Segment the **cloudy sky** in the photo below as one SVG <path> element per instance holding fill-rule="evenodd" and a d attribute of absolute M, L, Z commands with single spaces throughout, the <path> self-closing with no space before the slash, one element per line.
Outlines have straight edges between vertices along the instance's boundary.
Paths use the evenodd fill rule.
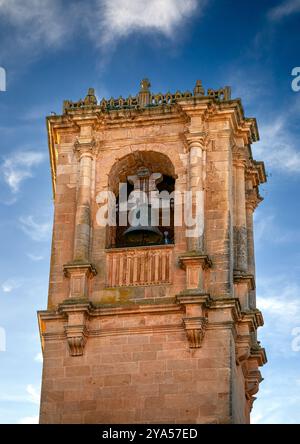
<path fill-rule="evenodd" d="M 299 225 L 300 207 L 299 194 L 300 164 L 299 129 L 300 93 L 292 90 L 292 68 L 300 66 L 300 0 L 258 0 L 238 2 L 233 0 L 76 0 L 0 0 L 0 67 L 5 68 L 7 77 L 6 92 L 0 92 L 0 246 L 0 423 L 37 423 L 41 372 L 41 356 L 36 311 L 46 307 L 53 205 L 45 123 L 45 116 L 53 111 L 60 114 L 63 99 L 76 100 L 84 96 L 89 87 L 95 87 L 98 98 L 135 94 L 143 77 L 149 76 L 154 92 L 192 89 L 196 79 L 200 78 L 207 89 L 231 84 L 234 97 L 242 97 L 246 115 L 257 117 L 262 140 L 252 148 L 256 159 L 265 160 L 269 182 L 261 189 L 265 200 L 255 214 L 258 303 L 264 314 L 266 324 L 258 336 L 267 350 L 269 362 L 262 370 L 264 378 L 253 412 L 252 421 L 258 423 L 300 423 L 300 232 Z"/>

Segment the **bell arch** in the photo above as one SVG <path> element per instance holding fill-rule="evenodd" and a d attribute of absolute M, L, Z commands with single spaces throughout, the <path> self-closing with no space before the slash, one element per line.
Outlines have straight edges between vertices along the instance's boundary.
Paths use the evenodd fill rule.
<path fill-rule="evenodd" d="M 168 156 L 160 152 L 154 151 L 135 151 L 126 155 L 114 163 L 108 176 L 108 190 L 115 194 L 117 203 L 117 227 L 107 227 L 107 239 L 106 244 L 107 248 L 138 246 L 144 246 L 153 244 L 174 243 L 174 202 L 172 196 L 169 200 L 169 219 L 167 224 L 162 212 L 162 207 L 166 208 L 168 204 L 166 200 L 175 191 L 175 183 L 176 177 L 174 165 Z M 145 236 L 147 226 L 143 228 L 145 234 L 135 243 L 129 242 L 126 237 L 126 233 L 130 227 L 129 217 L 127 217 L 127 225 L 120 225 L 119 200 L 120 186 L 126 186 L 127 199 L 129 198 L 135 188 L 131 179 L 137 176 L 141 171 L 149 178 L 158 176 L 154 188 L 160 193 L 160 206 L 157 226 L 153 227 L 150 223 L 152 229 L 147 231 L 152 236 Z M 154 232 L 162 234 L 154 237 Z M 164 204 L 161 203 L 164 198 Z"/>

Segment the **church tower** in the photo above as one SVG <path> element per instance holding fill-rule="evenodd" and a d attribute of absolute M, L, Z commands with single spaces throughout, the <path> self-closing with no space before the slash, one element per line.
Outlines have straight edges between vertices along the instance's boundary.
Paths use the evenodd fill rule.
<path fill-rule="evenodd" d="M 47 310 L 38 313 L 44 359 L 40 419 L 42 423 L 249 423 L 251 409 L 262 378 L 259 369 L 266 361 L 266 355 L 257 338 L 257 328 L 263 325 L 262 313 L 256 308 L 253 227 L 253 212 L 260 202 L 259 185 L 266 181 L 264 164 L 253 159 L 250 145 L 259 139 L 256 119 L 245 117 L 240 99 L 231 99 L 230 87 L 206 91 L 198 80 L 193 91 L 152 94 L 148 80 L 144 79 L 136 96 L 98 101 L 92 88 L 83 101 L 65 101 L 62 115 L 48 116 L 47 121 L 55 209 L 48 304 Z"/>

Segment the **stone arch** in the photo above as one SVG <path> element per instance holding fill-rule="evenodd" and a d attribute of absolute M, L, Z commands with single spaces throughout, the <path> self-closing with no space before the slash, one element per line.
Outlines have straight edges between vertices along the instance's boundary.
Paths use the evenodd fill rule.
<path fill-rule="evenodd" d="M 138 169 L 145 166 L 151 173 L 160 173 L 162 176 L 162 182 L 156 187 L 160 191 L 166 191 L 171 194 L 175 189 L 176 174 L 174 165 L 170 158 L 165 154 L 158 151 L 146 150 L 148 151 L 138 150 L 125 155 L 114 163 L 108 175 L 108 190 L 113 192 L 117 197 L 119 193 L 119 183 L 127 183 L 129 194 L 132 190 L 127 180 L 128 176 L 135 175 Z M 126 228 L 122 230 L 118 227 L 108 227 L 107 232 L 107 239 L 106 243 L 107 247 L 123 246 L 118 241 Z M 170 221 L 170 225 L 165 226 L 161 223 L 160 228 L 163 234 L 166 230 L 170 235 L 170 242 L 174 243 L 174 213 L 171 209 Z"/>
<path fill-rule="evenodd" d="M 130 153 L 115 161 L 108 175 L 108 189 L 118 195 L 118 187 L 119 183 L 123 182 L 125 183 L 128 175 L 136 174 L 135 173 L 138 167 L 144 166 L 148 168 L 152 173 L 159 172 L 162 174 L 176 179 L 175 168 L 172 161 L 166 154 L 156 151 L 142 151 L 138 150 Z"/>

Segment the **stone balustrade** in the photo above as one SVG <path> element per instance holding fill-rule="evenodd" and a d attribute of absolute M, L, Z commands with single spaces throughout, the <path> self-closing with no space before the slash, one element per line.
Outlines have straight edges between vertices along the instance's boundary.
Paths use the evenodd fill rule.
<path fill-rule="evenodd" d="M 153 246 L 129 248 L 112 249 L 106 251 L 106 283 L 108 287 L 135 286 L 171 284 L 172 280 L 172 275 L 173 245 L 164 245 L 160 246 Z"/>
<path fill-rule="evenodd" d="M 197 81 L 193 92 L 189 91 L 177 91 L 174 93 L 168 92 L 164 94 L 162 93 L 152 93 L 149 88 L 151 86 L 147 79 L 145 79 L 141 82 L 142 87 L 139 93 L 135 96 L 131 96 L 124 98 L 121 96 L 117 98 L 112 97 L 108 99 L 103 98 L 99 103 L 96 97 L 94 89 L 90 88 L 85 98 L 75 102 L 67 100 L 64 101 L 63 112 L 64 113 L 81 109 L 90 109 L 97 110 L 101 112 L 108 112 L 112 110 L 129 109 L 135 109 L 147 107 L 153 107 L 165 105 L 171 105 L 176 103 L 181 100 L 193 100 L 196 98 L 203 97 L 213 99 L 219 101 L 227 101 L 231 99 L 231 89 L 227 86 L 216 90 L 212 89 L 205 91 L 200 80 Z"/>

